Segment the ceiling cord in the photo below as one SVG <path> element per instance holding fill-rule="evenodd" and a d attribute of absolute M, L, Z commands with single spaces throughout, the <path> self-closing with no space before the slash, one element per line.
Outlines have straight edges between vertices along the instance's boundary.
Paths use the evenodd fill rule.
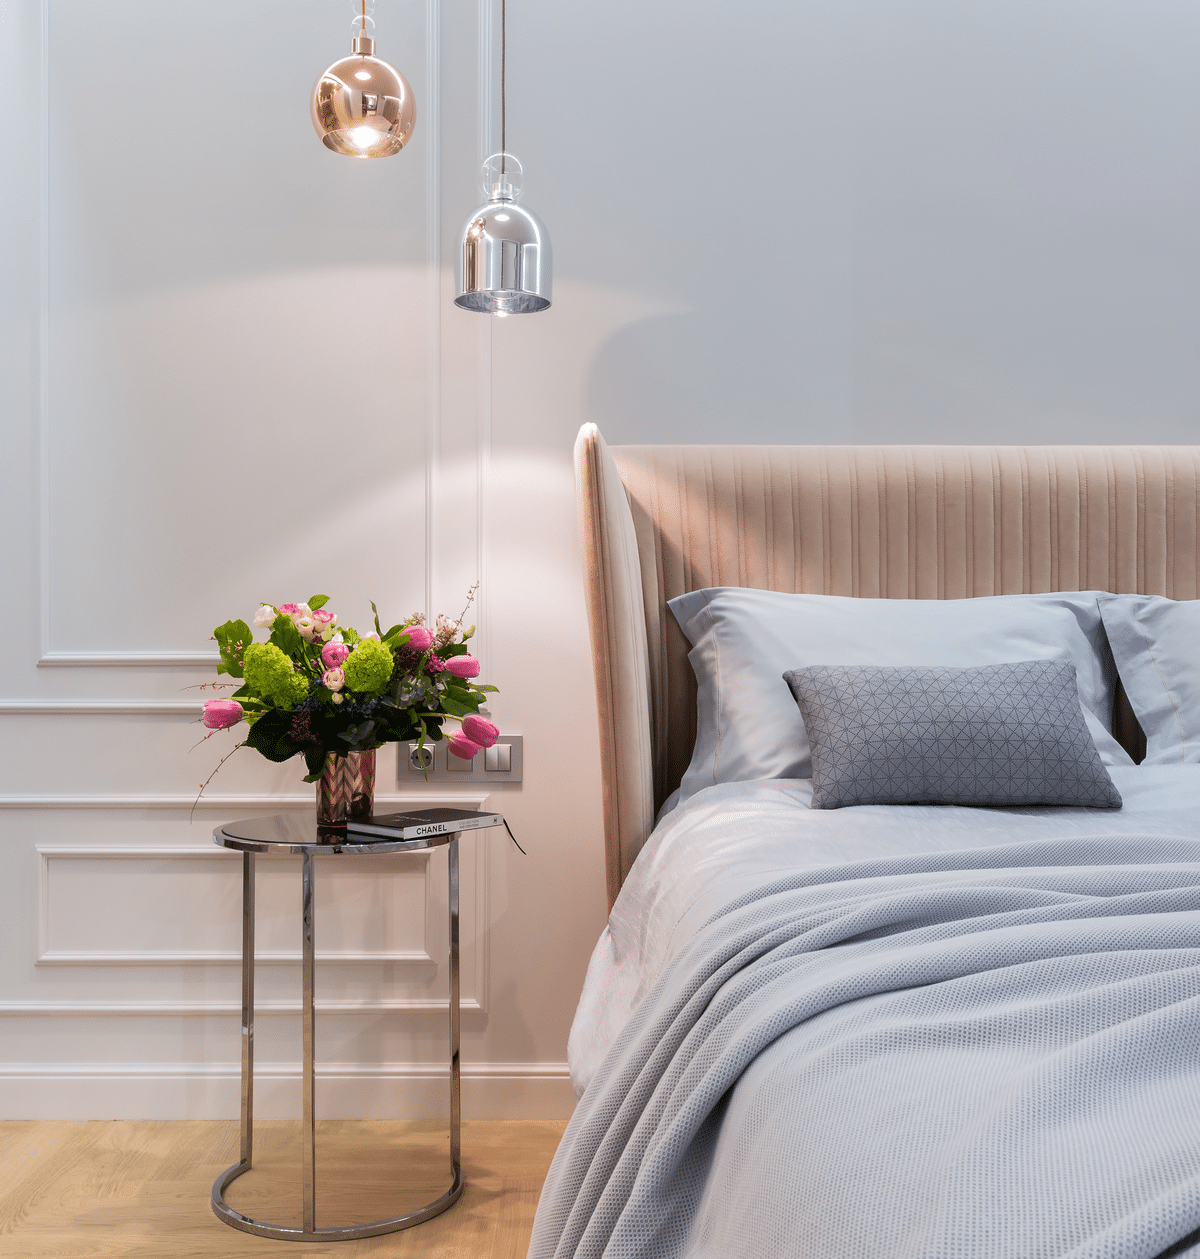
<path fill-rule="evenodd" d="M 502 161 L 501 173 L 505 173 L 506 167 L 506 0 L 501 0 L 502 27 L 501 38 L 501 150 Z"/>

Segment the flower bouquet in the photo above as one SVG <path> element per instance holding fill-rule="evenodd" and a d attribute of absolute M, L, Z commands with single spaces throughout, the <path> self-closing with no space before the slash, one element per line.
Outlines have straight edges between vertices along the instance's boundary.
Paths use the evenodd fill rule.
<path fill-rule="evenodd" d="M 431 630 L 419 614 L 383 632 L 374 603 L 375 632 L 365 636 L 339 623 L 337 615 L 327 610 L 328 596 L 316 595 L 303 604 L 261 605 L 253 619 L 255 626 L 268 631 L 267 641 L 255 641 L 253 629 L 243 620 L 228 621 L 213 632 L 221 655 L 217 672 L 243 682 L 230 697 L 210 700 L 204 706 L 203 723 L 211 732 L 247 722 L 248 730 L 242 743 L 278 763 L 302 754 L 308 771 L 303 781 L 318 782 L 318 823 L 337 824 L 370 811 L 374 779 L 374 751 L 386 742 L 440 741 L 445 720 L 457 721 L 461 728 L 447 740 L 450 753 L 467 760 L 496 741 L 499 730 L 478 712 L 487 694 L 497 688 L 475 682 L 481 668 L 466 646 L 475 629 L 440 615 Z"/>

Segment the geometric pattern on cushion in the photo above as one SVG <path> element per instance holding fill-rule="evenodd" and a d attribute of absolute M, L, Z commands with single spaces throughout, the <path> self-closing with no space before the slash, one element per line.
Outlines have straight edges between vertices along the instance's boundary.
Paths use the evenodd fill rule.
<path fill-rule="evenodd" d="M 1045 659 L 967 668 L 851 666 L 811 666 L 783 674 L 800 709 L 812 749 L 814 809 L 869 804 L 1046 805 L 1120 808 L 1123 801 L 1098 753 L 1080 707 L 1074 663 Z"/>

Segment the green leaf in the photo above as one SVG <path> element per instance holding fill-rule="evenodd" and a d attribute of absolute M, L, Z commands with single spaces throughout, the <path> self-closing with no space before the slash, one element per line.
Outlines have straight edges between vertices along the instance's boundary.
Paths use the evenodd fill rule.
<path fill-rule="evenodd" d="M 325 749 L 321 746 L 309 746 L 304 749 L 304 757 L 309 774 L 303 780 L 307 782 L 315 781 L 321 777 L 326 757 Z"/>
<path fill-rule="evenodd" d="M 304 659 L 304 640 L 288 615 L 280 612 L 272 623 L 269 642 L 279 648 L 292 659 Z"/>
<path fill-rule="evenodd" d="M 451 697 L 444 697 L 441 706 L 444 712 L 454 717 L 462 717 L 476 710 L 471 705 Z"/>
<path fill-rule="evenodd" d="M 330 596 L 321 594 L 311 597 L 308 601 L 308 605 L 313 612 L 325 606 L 329 601 Z"/>
<path fill-rule="evenodd" d="M 354 629 L 347 627 L 341 627 L 340 630 L 343 636 L 344 643 L 348 646 L 352 647 L 361 641 L 361 635 Z"/>
<path fill-rule="evenodd" d="M 292 718 L 291 713 L 280 710 L 272 710 L 261 715 L 250 728 L 245 743 L 273 762 L 287 761 L 301 749 L 289 736 Z"/>
<path fill-rule="evenodd" d="M 375 720 L 370 719 L 356 726 L 351 726 L 339 733 L 336 737 L 350 744 L 351 750 L 364 750 L 371 745 L 372 737 L 375 731 L 376 725 Z"/>
<path fill-rule="evenodd" d="M 460 655 L 468 655 L 470 650 L 465 643 L 461 643 L 450 644 L 438 651 L 442 658 Z"/>
<path fill-rule="evenodd" d="M 473 690 L 483 693 L 498 693 L 499 689 L 498 687 L 492 685 L 482 684 L 473 684 Z"/>
<path fill-rule="evenodd" d="M 377 608 L 373 600 L 370 605 L 374 614 L 374 622 L 376 633 L 382 638 L 383 637 Z"/>
<path fill-rule="evenodd" d="M 224 673 L 235 678 L 243 678 L 242 661 L 246 647 L 253 641 L 253 632 L 243 620 L 231 620 L 214 630 L 214 636 L 218 644 L 221 660 L 217 670 L 218 675 Z"/>

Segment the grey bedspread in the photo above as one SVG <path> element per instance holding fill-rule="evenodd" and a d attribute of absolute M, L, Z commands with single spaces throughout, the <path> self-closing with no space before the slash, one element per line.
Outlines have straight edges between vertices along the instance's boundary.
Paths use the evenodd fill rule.
<path fill-rule="evenodd" d="M 580 1100 L 545 1184 L 529 1253 L 532 1259 L 603 1256 L 706 1259 L 1153 1259 L 1200 1226 L 1200 841 L 1146 835 L 1070 839 L 898 857 L 769 877 L 728 904 L 678 952 L 634 1014 Z"/>

